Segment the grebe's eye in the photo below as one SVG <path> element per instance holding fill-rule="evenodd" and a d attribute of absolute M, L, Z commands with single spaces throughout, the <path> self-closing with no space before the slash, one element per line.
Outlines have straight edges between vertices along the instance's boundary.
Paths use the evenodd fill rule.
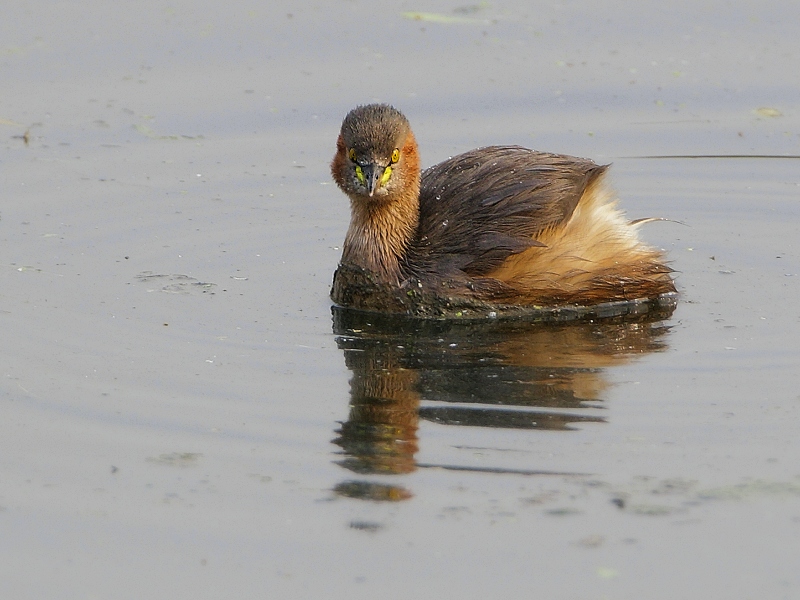
<path fill-rule="evenodd" d="M 400 157 L 400 153 L 399 149 L 394 149 L 391 158 L 391 163 L 393 163 L 393 164 L 398 162 Z"/>
<path fill-rule="evenodd" d="M 351 161 L 355 162 L 356 160 L 356 153 L 354 148 L 351 148 L 348 152 L 348 156 Z"/>

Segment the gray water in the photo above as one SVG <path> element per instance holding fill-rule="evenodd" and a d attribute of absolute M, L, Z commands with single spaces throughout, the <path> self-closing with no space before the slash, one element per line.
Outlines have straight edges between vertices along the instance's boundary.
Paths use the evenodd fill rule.
<path fill-rule="evenodd" d="M 800 596 L 800 425 L 800 53 L 795 2 L 496 3 L 324 1 L 309 3 L 179 2 L 100 3 L 6 2 L 0 24 L 0 313 L 2 385 L 0 489 L 0 596 L 8 598 L 670 598 L 794 598 Z M 668 253 L 682 297 L 669 318 L 542 326 L 380 328 L 374 323 L 334 323 L 327 294 L 349 217 L 346 199 L 330 181 L 328 166 L 341 118 L 354 105 L 372 101 L 392 102 L 410 118 L 426 165 L 477 146 L 507 142 L 614 163 L 610 174 L 630 218 L 671 218 L 644 226 L 643 237 Z"/>

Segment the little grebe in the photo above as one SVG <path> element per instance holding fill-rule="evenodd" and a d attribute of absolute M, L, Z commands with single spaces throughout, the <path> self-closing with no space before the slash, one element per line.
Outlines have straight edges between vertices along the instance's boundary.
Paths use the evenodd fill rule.
<path fill-rule="evenodd" d="M 421 173 L 416 140 L 404 115 L 390 105 L 376 104 L 356 107 L 344 118 L 331 167 L 333 179 L 351 200 L 351 220 L 331 292 L 332 301 L 344 307 L 438 317 L 458 311 L 572 305 L 589 306 L 607 302 L 653 299 L 676 291 L 661 253 L 638 240 L 637 229 L 642 220 L 629 223 L 616 207 L 616 199 L 605 183 L 606 167 L 581 158 L 538 152 L 515 146 L 484 147 L 453 157 Z"/>

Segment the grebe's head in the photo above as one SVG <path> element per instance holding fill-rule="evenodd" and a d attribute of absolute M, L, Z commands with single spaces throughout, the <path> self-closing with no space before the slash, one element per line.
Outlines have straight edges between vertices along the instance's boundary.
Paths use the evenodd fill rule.
<path fill-rule="evenodd" d="M 358 107 L 349 112 L 343 122 L 337 142 L 337 151 L 331 166 L 333 178 L 342 190 L 355 201 L 376 202 L 387 201 L 404 196 L 411 190 L 418 194 L 419 176 L 419 166 L 416 143 L 408 121 L 403 114 L 391 106 L 383 104 L 371 104 Z"/>

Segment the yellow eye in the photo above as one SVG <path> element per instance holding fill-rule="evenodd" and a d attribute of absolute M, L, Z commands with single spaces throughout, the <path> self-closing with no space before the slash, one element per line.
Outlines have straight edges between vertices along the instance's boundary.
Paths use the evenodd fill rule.
<path fill-rule="evenodd" d="M 400 153 L 399 149 L 394 149 L 394 150 L 391 157 L 391 161 L 392 163 L 396 163 L 398 162 L 400 157 Z"/>
<path fill-rule="evenodd" d="M 356 160 L 356 153 L 354 148 L 351 148 L 348 153 L 348 155 L 351 161 L 355 162 Z"/>

